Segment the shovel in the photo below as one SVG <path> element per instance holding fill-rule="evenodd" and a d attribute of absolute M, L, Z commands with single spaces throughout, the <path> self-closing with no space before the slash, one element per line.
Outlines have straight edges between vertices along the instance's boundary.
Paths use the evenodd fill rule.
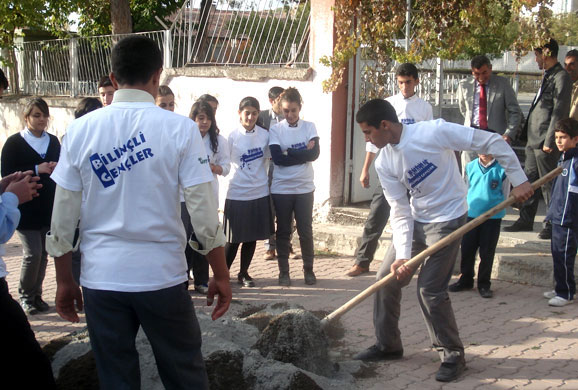
<path fill-rule="evenodd" d="M 499 212 L 516 201 L 514 197 L 510 197 L 486 212 L 462 226 L 436 243 L 421 252 L 406 262 L 405 266 L 416 269 L 424 260 L 445 246 L 461 237 Z M 396 279 L 396 275 L 390 272 L 387 276 L 370 286 L 346 303 L 331 313 L 321 320 L 321 324 L 322 328 L 326 327 L 329 323 L 339 318 L 352 309 L 381 288 Z M 531 184 L 534 191 L 546 183 L 552 180 L 562 172 L 562 167 L 558 167 Z"/>

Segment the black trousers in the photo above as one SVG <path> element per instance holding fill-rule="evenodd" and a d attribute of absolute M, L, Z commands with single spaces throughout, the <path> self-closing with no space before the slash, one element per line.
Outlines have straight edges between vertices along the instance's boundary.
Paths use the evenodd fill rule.
<path fill-rule="evenodd" d="M 542 149 L 534 149 L 526 146 L 525 153 L 525 163 L 524 170 L 529 181 L 533 182 L 539 178 L 544 176 L 552 170 L 556 168 L 557 162 L 559 158 L 559 152 L 556 148 L 550 153 L 543 152 Z M 550 181 L 534 192 L 533 196 L 523 204 L 520 210 L 520 220 L 524 223 L 529 224 L 533 224 L 536 213 L 537 213 L 540 196 L 543 196 L 547 208 L 549 207 L 551 195 L 552 182 Z"/>
<path fill-rule="evenodd" d="M 370 211 L 367 219 L 365 223 L 360 245 L 357 250 L 355 263 L 364 268 L 368 268 L 374 257 L 379 240 L 387 223 L 390 213 L 390 207 L 384 195 L 381 185 L 378 185 L 373 195 L 370 207 Z"/>
<path fill-rule="evenodd" d="M 0 278 L 0 335 L 2 335 L 2 352 L 4 359 L 2 366 L 2 381 L 7 387 L 11 383 L 19 389 L 55 389 L 56 387 L 50 362 L 43 352 L 37 341 L 26 316 L 19 303 L 14 300 L 10 294 L 5 278 Z"/>
<path fill-rule="evenodd" d="M 208 284 L 209 280 L 209 265 L 206 257 L 193 250 L 188 243 L 188 241 L 194 234 L 193 227 L 190 221 L 190 217 L 185 202 L 181 202 L 181 218 L 186 232 L 187 242 L 185 250 L 185 255 L 187 263 L 188 271 L 192 269 L 194 281 L 194 285 L 199 285 Z"/>
<path fill-rule="evenodd" d="M 500 233 L 501 219 L 489 219 L 463 236 L 461 246 L 461 271 L 460 282 L 466 285 L 473 286 L 475 258 L 479 248 L 480 261 L 478 269 L 478 288 L 490 288 L 492 282 L 490 282 L 495 253 Z M 468 222 L 474 218 L 468 217 Z"/>

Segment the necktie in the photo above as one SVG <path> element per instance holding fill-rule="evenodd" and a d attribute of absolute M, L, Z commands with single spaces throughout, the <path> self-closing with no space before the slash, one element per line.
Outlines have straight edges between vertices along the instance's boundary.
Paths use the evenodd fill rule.
<path fill-rule="evenodd" d="M 480 84 L 479 105 L 479 127 L 482 129 L 486 129 L 488 128 L 487 119 L 487 101 L 485 85 Z"/>

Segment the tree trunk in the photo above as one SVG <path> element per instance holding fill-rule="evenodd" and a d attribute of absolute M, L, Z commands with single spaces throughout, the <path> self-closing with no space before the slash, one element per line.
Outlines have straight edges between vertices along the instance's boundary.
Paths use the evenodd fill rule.
<path fill-rule="evenodd" d="M 111 0 L 110 3 L 111 18 L 112 34 L 125 34 L 132 33 L 132 17 L 131 13 L 129 0 Z"/>

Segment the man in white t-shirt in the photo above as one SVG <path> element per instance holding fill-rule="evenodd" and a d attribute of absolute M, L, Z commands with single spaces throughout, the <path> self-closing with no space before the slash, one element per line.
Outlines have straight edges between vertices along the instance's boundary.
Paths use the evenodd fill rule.
<path fill-rule="evenodd" d="M 433 111 L 430 104 L 416 95 L 416 88 L 419 83 L 418 69 L 414 64 L 404 63 L 397 68 L 396 77 L 400 92 L 385 99 L 394 107 L 399 120 L 403 123 L 410 124 L 421 121 L 433 119 Z M 364 227 L 361 243 L 357 250 L 355 263 L 346 275 L 353 277 L 369 272 L 369 266 L 373 259 L 380 238 L 389 218 L 390 208 L 384 196 L 379 181 L 371 201 L 369 214 Z M 366 156 L 360 179 L 361 185 L 365 188 L 369 188 L 369 169 L 379 150 L 372 142 L 366 142 Z"/>
<path fill-rule="evenodd" d="M 134 341 L 138 330 L 141 326 L 152 346 L 161 379 L 166 388 L 209 388 L 201 351 L 201 334 L 187 287 L 187 269 L 184 253 L 186 238 L 180 218 L 180 188 L 184 188 L 184 196 L 198 242 L 191 245 L 197 249 L 201 246 L 214 272 L 214 278 L 209 285 L 207 303 L 212 304 L 215 294 L 219 297 L 212 316 L 215 320 L 227 311 L 231 298 L 228 272 L 224 256 L 225 239 L 219 221 L 211 183 L 213 179 L 198 128 L 190 119 L 155 106 L 162 66 L 162 56 L 156 43 L 148 38 L 133 36 L 120 41 L 113 47 L 111 80 L 118 88 L 111 105 L 88 114 L 72 122 L 65 137 L 58 166 L 51 176 L 57 185 L 51 231 L 47 237 L 47 250 L 55 259 L 57 287 L 56 308 L 60 316 L 73 322 L 79 322 L 77 311 L 82 309 L 84 296 L 87 325 L 102 389 L 140 388 L 140 370 Z M 80 215 L 80 248 L 82 255 L 81 277 L 82 295 L 71 274 L 71 254 L 74 231 Z"/>
<path fill-rule="evenodd" d="M 511 193 L 518 201 L 524 201 L 534 193 L 522 169 L 515 154 L 501 136 L 446 122 L 442 120 L 420 122 L 411 125 L 399 124 L 394 108 L 387 101 L 376 99 L 368 102 L 357 112 L 356 119 L 367 139 L 382 150 L 376 162 L 376 169 L 387 200 L 391 207 L 391 223 L 393 230 L 393 242 L 387 252 L 377 276 L 378 281 L 391 272 L 396 275 L 396 279 L 376 292 L 374 310 L 374 323 L 377 341 L 374 345 L 357 355 L 356 359 L 370 361 L 399 359 L 404 355 L 398 323 L 400 314 L 401 288 L 409 283 L 416 270 L 404 265 L 410 258 L 454 231 L 464 224 L 467 215 L 466 188 L 460 174 L 453 150 L 472 150 L 486 154 L 492 154 L 504 169 L 514 188 Z M 418 298 L 434 349 L 439 351 L 442 364 L 436 375 L 436 380 L 445 382 L 455 380 L 465 368 L 464 349 L 458 330 L 448 293 L 448 286 L 460 244 L 458 239 L 429 257 L 423 264 L 417 280 Z"/>

